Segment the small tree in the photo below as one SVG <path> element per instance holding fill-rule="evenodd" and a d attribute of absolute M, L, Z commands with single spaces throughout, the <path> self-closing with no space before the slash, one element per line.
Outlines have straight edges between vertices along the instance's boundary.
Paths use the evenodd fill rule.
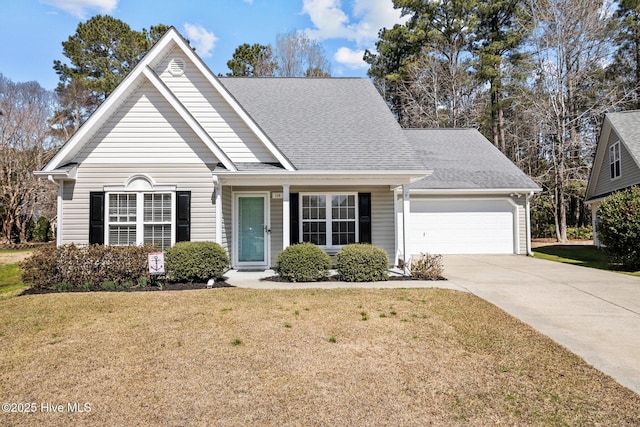
<path fill-rule="evenodd" d="M 598 235 L 600 240 L 613 260 L 620 263 L 625 267 L 636 270 L 640 269 L 640 187 L 635 186 L 626 190 L 614 193 L 603 200 L 598 210 Z"/>

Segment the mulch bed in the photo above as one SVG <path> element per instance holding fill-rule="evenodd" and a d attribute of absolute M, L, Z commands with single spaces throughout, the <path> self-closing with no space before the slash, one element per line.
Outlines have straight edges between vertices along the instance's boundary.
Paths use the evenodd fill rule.
<path fill-rule="evenodd" d="M 20 294 L 20 296 L 27 295 L 75 292 L 135 292 L 158 291 L 175 291 L 188 290 L 207 289 L 207 283 L 164 283 L 161 287 L 159 286 L 150 285 L 145 287 L 136 287 L 112 289 L 92 288 L 88 290 L 85 289 L 75 288 L 68 290 L 62 290 L 35 288 L 35 287 L 27 289 Z M 216 281 L 212 287 L 213 288 L 220 288 L 235 287 L 223 281 Z"/>

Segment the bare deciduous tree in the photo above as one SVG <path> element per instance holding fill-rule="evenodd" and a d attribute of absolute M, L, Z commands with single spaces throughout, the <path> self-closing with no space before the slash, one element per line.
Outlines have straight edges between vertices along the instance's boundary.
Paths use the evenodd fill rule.
<path fill-rule="evenodd" d="M 589 150 L 584 149 L 595 142 L 595 137 L 589 130 L 594 115 L 599 115 L 606 105 L 602 105 L 602 99 L 589 90 L 603 70 L 610 53 L 610 27 L 605 16 L 609 5 L 604 1 L 582 0 L 533 0 L 531 4 L 531 17 L 536 26 L 530 41 L 534 49 L 535 66 L 535 107 L 540 125 L 538 138 L 546 148 L 546 154 L 549 164 L 549 185 L 554 206 L 556 233 L 558 241 L 565 242 L 567 238 L 567 190 L 572 182 L 586 181 Z"/>
<path fill-rule="evenodd" d="M 39 214 L 52 215 L 52 207 L 55 192 L 47 181 L 38 179 L 33 175 L 33 171 L 40 169 L 44 164 L 52 151 L 50 132 L 48 121 L 54 106 L 54 95 L 40 86 L 37 82 L 15 83 L 0 74 L 0 203 L 2 208 L 1 241 L 8 242 L 12 240 L 13 231 L 17 228 L 19 241 L 26 241 L 29 221 Z"/>
<path fill-rule="evenodd" d="M 283 34 L 278 34 L 276 38 L 275 58 L 278 64 L 277 69 L 277 75 L 281 77 L 330 77 L 330 63 L 327 58 L 323 47 L 318 41 L 310 39 L 302 32 L 293 30 Z"/>

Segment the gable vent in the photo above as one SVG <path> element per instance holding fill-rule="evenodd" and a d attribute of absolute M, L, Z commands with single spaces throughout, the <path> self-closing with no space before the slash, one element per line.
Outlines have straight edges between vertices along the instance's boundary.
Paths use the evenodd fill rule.
<path fill-rule="evenodd" d="M 178 77 L 183 75 L 185 71 L 185 62 L 180 58 L 174 58 L 169 62 L 169 66 L 168 68 L 170 73 L 174 76 Z"/>

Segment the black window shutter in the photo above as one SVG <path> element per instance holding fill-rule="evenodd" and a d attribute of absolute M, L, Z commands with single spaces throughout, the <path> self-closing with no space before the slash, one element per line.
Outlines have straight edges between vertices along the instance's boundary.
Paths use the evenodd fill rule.
<path fill-rule="evenodd" d="M 176 242 L 190 241 L 190 211 L 191 191 L 176 191 Z"/>
<path fill-rule="evenodd" d="M 289 197 L 290 219 L 290 244 L 295 244 L 300 242 L 299 235 L 299 193 L 290 193 Z"/>
<path fill-rule="evenodd" d="M 358 193 L 359 222 L 359 243 L 372 243 L 371 228 L 371 193 Z"/>
<path fill-rule="evenodd" d="M 90 192 L 90 201 L 89 238 L 89 244 L 95 244 L 104 245 L 104 220 L 105 198 L 105 192 Z"/>

